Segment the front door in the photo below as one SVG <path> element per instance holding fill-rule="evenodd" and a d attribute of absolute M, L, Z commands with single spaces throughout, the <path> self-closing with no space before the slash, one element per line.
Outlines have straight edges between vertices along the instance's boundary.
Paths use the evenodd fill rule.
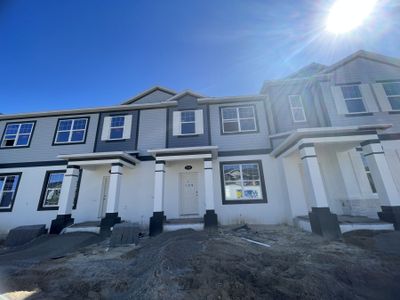
<path fill-rule="evenodd" d="M 110 176 L 103 176 L 102 185 L 100 202 L 99 213 L 99 218 L 104 218 L 106 213 L 107 203 L 109 190 L 109 186 Z"/>
<path fill-rule="evenodd" d="M 198 191 L 198 173 L 180 173 L 180 186 L 181 184 L 180 193 L 180 213 L 182 216 L 189 215 L 199 215 Z"/>

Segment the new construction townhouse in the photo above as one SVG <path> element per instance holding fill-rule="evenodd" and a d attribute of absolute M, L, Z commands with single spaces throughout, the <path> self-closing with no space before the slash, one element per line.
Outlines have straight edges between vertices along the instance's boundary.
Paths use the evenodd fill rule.
<path fill-rule="evenodd" d="M 352 226 L 383 226 L 390 229 L 400 229 L 400 60 L 365 51 L 359 51 L 330 66 L 312 64 L 285 78 L 264 83 L 259 94 L 247 96 L 211 97 L 187 90 L 180 92 L 161 87 L 154 87 L 121 104 L 105 107 L 8 115 L 0 115 L 0 233 L 21 225 L 45 224 L 51 233 L 60 233 L 66 228 L 80 223 L 97 221 L 101 230 L 109 230 L 120 221 L 130 221 L 149 229 L 150 234 L 157 234 L 174 224 L 204 227 L 241 223 L 264 224 L 295 223 L 305 229 L 327 237 L 336 237 Z"/>

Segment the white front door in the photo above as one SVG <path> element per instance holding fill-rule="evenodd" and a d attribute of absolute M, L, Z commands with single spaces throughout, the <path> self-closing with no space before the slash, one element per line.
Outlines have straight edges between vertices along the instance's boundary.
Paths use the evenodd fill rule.
<path fill-rule="evenodd" d="M 180 173 L 180 186 L 181 184 L 180 193 L 180 213 L 182 216 L 187 215 L 199 215 L 198 186 L 198 173 Z"/>
<path fill-rule="evenodd" d="M 109 188 L 110 176 L 103 176 L 102 185 L 100 202 L 99 213 L 99 218 L 104 218 L 106 213 L 107 203 Z"/>

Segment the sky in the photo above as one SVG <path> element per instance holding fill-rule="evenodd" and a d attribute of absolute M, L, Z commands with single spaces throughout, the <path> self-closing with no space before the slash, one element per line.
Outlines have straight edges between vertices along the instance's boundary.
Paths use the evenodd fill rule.
<path fill-rule="evenodd" d="M 380 0 L 373 13 L 361 27 L 347 34 L 336 36 L 325 30 L 326 18 L 333 1 L 305 0 L 281 0 L 277 1 L 235 0 L 134 0 L 0 0 L 0 112 L 6 114 L 115 105 L 155 85 L 159 85 L 178 91 L 189 89 L 207 96 L 220 96 L 258 94 L 265 80 L 279 79 L 312 62 L 331 64 L 360 49 L 400 58 L 400 0 Z"/>

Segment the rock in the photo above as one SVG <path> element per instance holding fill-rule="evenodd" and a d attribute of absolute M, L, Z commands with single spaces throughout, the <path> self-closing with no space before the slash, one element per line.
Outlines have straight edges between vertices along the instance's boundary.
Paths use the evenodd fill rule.
<path fill-rule="evenodd" d="M 43 234 L 47 234 L 47 230 L 44 223 L 39 225 L 30 225 L 17 227 L 13 229 L 10 230 L 5 241 L 5 245 L 9 247 L 13 247 L 25 244 L 29 242 Z"/>

